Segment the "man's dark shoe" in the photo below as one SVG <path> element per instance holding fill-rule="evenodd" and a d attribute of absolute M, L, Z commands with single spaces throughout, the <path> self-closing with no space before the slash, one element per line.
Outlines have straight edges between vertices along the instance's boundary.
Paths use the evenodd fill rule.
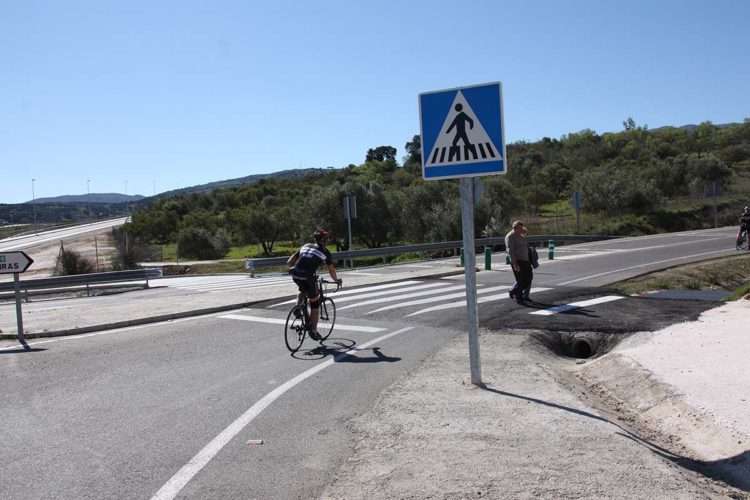
<path fill-rule="evenodd" d="M 321 341 L 323 339 L 317 331 L 311 331 L 309 334 L 309 335 L 313 340 L 317 341 Z"/>

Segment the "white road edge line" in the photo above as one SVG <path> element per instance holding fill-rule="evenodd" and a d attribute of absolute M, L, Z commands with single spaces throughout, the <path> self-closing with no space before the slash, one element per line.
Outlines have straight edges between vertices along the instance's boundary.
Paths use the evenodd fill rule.
<path fill-rule="evenodd" d="M 56 337 L 51 339 L 32 342 L 26 344 L 31 347 L 36 345 L 73 340 L 85 338 L 122 333 L 135 330 L 139 330 L 151 327 L 162 325 L 166 323 L 177 323 L 202 319 L 216 314 L 211 313 L 205 315 L 168 320 L 158 322 L 120 328 L 95 332 Z M 20 344 L 10 346 L 0 347 L 0 351 L 23 348 Z M 12 339 L 8 341 L 14 342 Z"/>
<path fill-rule="evenodd" d="M 264 317 L 252 316 L 237 314 L 224 314 L 218 316 L 219 318 L 248 321 L 267 323 L 284 325 L 287 321 L 284 319 L 268 318 Z M 386 329 L 384 328 L 350 325 L 336 324 L 336 328 L 341 330 L 354 331 L 373 333 L 384 331 Z M 321 328 L 330 327 L 329 323 L 322 322 L 317 325 Z"/>
<path fill-rule="evenodd" d="M 603 303 L 624 299 L 624 296 L 604 296 L 593 299 L 555 306 L 544 310 L 536 311 L 529 313 L 530 314 L 547 316 L 576 309 L 587 306 Z"/>
<path fill-rule="evenodd" d="M 201 450 L 166 483 L 153 495 L 152 500 L 174 499 L 189 481 L 243 429 L 268 406 L 285 393 L 297 385 L 318 372 L 330 366 L 340 359 L 358 351 L 414 328 L 415 327 L 407 327 L 384 335 L 347 351 L 321 363 L 292 378 L 263 397 L 218 435 Z"/>

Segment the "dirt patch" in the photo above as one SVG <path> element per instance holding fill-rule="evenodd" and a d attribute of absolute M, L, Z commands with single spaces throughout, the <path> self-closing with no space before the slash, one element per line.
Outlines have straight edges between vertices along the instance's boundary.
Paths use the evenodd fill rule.
<path fill-rule="evenodd" d="M 24 251 L 35 261 L 24 274 L 22 278 L 37 278 L 53 276 L 61 245 L 68 250 L 74 250 L 80 253 L 82 257 L 90 261 L 99 272 L 112 271 L 118 257 L 118 252 L 113 239 L 111 229 L 106 229 L 100 232 L 83 235 L 72 239 L 66 239 L 47 245 L 32 248 Z"/>

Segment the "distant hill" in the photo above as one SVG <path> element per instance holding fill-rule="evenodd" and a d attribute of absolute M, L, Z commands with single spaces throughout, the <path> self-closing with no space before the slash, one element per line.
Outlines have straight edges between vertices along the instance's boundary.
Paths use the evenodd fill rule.
<path fill-rule="evenodd" d="M 270 178 L 277 179 L 296 179 L 313 174 L 319 174 L 331 170 L 320 168 L 309 168 L 305 169 L 295 169 L 287 170 L 266 174 L 258 174 L 237 178 L 213 182 L 205 184 L 192 186 L 164 192 L 155 196 L 155 198 L 163 198 L 180 195 L 195 193 L 209 192 L 215 189 L 223 189 L 242 186 L 255 183 L 262 179 Z"/>
<path fill-rule="evenodd" d="M 146 198 L 141 195 L 127 195 L 116 193 L 90 193 L 92 194 L 72 195 L 64 195 L 55 197 L 39 198 L 25 202 L 26 203 L 49 204 L 86 204 L 90 203 L 95 204 L 121 203 L 128 202 L 136 202 Z"/>
<path fill-rule="evenodd" d="M 330 170 L 321 168 L 310 168 L 306 169 L 293 169 L 272 173 L 251 175 L 239 178 L 217 181 L 205 184 L 192 186 L 164 192 L 152 197 L 147 197 L 140 195 L 126 195 L 118 193 L 96 193 L 76 195 L 64 195 L 55 197 L 39 198 L 25 202 L 29 204 L 33 202 L 37 204 L 106 204 L 130 202 L 134 203 L 146 199 L 163 198 L 194 193 L 209 192 L 215 189 L 222 189 L 242 186 L 255 183 L 262 179 L 270 178 L 277 179 L 296 179 L 313 174 L 319 174 Z"/>

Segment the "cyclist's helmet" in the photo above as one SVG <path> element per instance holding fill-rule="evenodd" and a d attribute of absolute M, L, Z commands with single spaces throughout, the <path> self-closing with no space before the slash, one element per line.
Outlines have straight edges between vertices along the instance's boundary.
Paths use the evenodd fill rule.
<path fill-rule="evenodd" d="M 317 244 L 324 245 L 330 237 L 330 233 L 322 228 L 317 228 L 313 235 L 314 240 Z"/>
<path fill-rule="evenodd" d="M 748 213 L 746 212 L 750 211 L 750 208 L 747 206 L 745 206 L 743 210 L 743 212 Z"/>

